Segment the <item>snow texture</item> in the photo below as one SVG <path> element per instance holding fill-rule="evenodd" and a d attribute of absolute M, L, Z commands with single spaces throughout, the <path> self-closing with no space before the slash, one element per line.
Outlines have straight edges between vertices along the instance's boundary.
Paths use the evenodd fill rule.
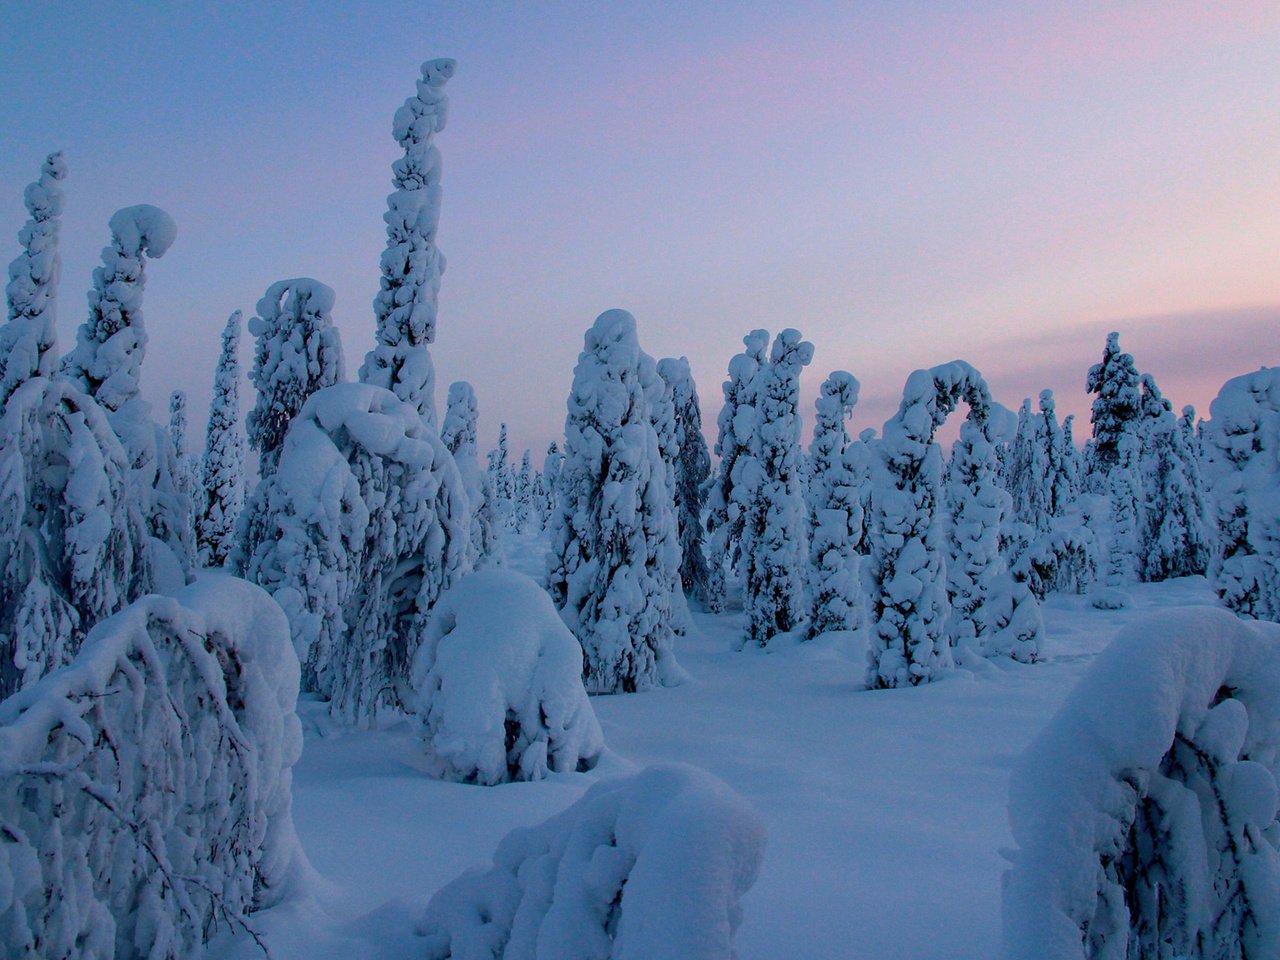
<path fill-rule="evenodd" d="M 678 681 L 682 675 L 673 655 L 672 586 L 679 574 L 679 542 L 658 434 L 651 418 L 650 399 L 661 386 L 654 364 L 640 350 L 633 315 L 616 309 L 601 314 L 586 334 L 567 403 L 565 460 L 557 480 L 557 508 L 552 518 L 547 567 L 547 585 L 563 619 L 582 645 L 586 659 L 584 677 L 590 693 L 632 692 Z"/>
<path fill-rule="evenodd" d="M 245 582 L 215 574 L 174 598 L 146 597 L 95 627 L 72 663 L 0 704 L 0 953 L 15 960 L 109 960 L 113 958 L 195 958 L 205 956 L 204 943 L 219 929 L 245 930 L 252 912 L 280 901 L 301 858 L 291 816 L 291 768 L 301 752 L 301 730 L 295 711 L 298 671 L 284 616 L 265 594 Z"/>
<path fill-rule="evenodd" d="M 490 570 L 469 574 L 448 590 L 434 606 L 413 665 L 416 711 L 432 774 L 446 779 L 487 785 L 520 780 L 541 780 L 550 772 L 578 772 L 593 768 L 603 748 L 603 736 L 582 683 L 583 651 L 560 618 L 546 591 L 529 577 L 512 571 Z"/>
<path fill-rule="evenodd" d="M 93 625 L 153 587 L 145 520 L 131 486 L 128 458 L 102 407 L 69 383 L 33 377 L 10 397 L 0 421 L 0 699 L 68 661 Z"/>
<path fill-rule="evenodd" d="M 481 567 L 497 560 L 497 535 L 494 512 L 494 493 L 488 473 L 479 466 L 476 438 L 478 404 L 474 390 L 469 382 L 460 381 L 451 384 L 441 434 L 442 441 L 453 456 L 463 483 L 470 510 L 470 537 L 475 566 Z"/>
<path fill-rule="evenodd" d="M 246 436 L 240 422 L 239 388 L 240 372 L 238 353 L 241 330 L 241 312 L 237 310 L 229 317 L 222 335 L 222 345 L 215 373 L 202 469 L 202 497 L 197 517 L 199 559 L 202 565 L 219 567 L 227 562 L 234 547 L 238 520 L 244 505 L 245 485 Z"/>
<path fill-rule="evenodd" d="M 407 99 L 395 114 L 392 133 L 405 152 L 393 165 L 393 192 L 388 198 L 386 247 L 382 255 L 380 289 L 373 303 L 377 323 L 375 348 L 366 357 L 359 378 L 364 382 L 390 390 L 412 405 L 429 425 L 435 426 L 434 370 L 428 346 L 435 339 L 439 289 L 446 262 L 435 243 L 441 208 L 441 157 L 433 136 L 445 128 L 449 101 L 443 87 L 457 69 L 454 59 L 435 59 L 423 63 L 416 95 Z"/>
<path fill-rule="evenodd" d="M 466 873 L 433 896 L 419 925 L 429 960 L 639 960 L 664 956 L 684 960 L 734 960 L 734 934 L 742 919 L 741 899 L 756 881 L 763 856 L 766 832 L 758 815 L 737 794 L 709 774 L 684 764 L 663 764 L 626 778 L 601 781 L 566 811 L 534 827 L 515 830 L 500 843 L 489 871 Z"/>
<path fill-rule="evenodd" d="M 62 152 L 49 154 L 42 166 L 39 179 L 26 187 L 23 200 L 30 217 L 17 236 L 24 251 L 10 263 L 6 290 L 8 321 L 0 331 L 0 410 L 18 386 L 32 378 L 53 376 L 56 359 L 56 300 L 61 268 L 58 246 L 60 217 L 65 202 L 60 184 L 68 173 Z"/>
<path fill-rule="evenodd" d="M 1280 956 L 1280 824 L 1276 821 L 1280 741 L 1280 629 L 1270 624 L 1249 624 L 1219 609 L 1205 607 L 1163 612 L 1131 625 L 1103 652 L 1052 721 L 1024 753 L 1010 784 L 1010 820 L 1017 845 L 1003 891 L 1006 960 L 1141 960 L 1186 957 L 1240 960 Z"/>

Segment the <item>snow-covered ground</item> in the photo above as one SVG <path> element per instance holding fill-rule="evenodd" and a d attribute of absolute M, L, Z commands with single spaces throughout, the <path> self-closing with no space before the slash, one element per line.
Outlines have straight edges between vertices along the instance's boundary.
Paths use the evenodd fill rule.
<path fill-rule="evenodd" d="M 603 762 L 588 774 L 554 774 L 545 781 L 484 787 L 436 781 L 425 774 L 421 745 L 407 724 L 364 733 L 334 726 L 317 703 L 302 704 L 305 750 L 294 775 L 294 811 L 298 834 L 315 873 L 306 884 L 309 896 L 255 917 L 274 960 L 416 957 L 412 928 L 431 894 L 469 866 L 486 866 L 499 840 L 513 827 L 536 823 L 568 806 L 596 781 L 661 761 L 687 761 L 720 777 L 755 806 L 768 826 L 768 847 L 761 877 L 743 901 L 745 917 L 736 941 L 742 960 L 849 958 L 989 959 L 999 953 L 1001 849 L 1012 845 L 1006 811 L 1010 765 L 1120 628 L 1153 608 L 1215 602 L 1203 578 L 1133 586 L 1129 609 L 1097 611 L 1081 596 L 1053 596 L 1045 606 L 1045 660 L 1033 666 L 1000 660 L 916 689 L 864 691 L 865 644 L 859 635 L 834 635 L 767 653 L 732 653 L 730 643 L 743 629 L 741 612 L 694 616 L 694 633 L 679 643 L 675 654 L 694 679 L 678 688 L 592 699 L 608 745 Z M 522 536 L 506 543 L 510 566 L 540 576 L 544 540 Z M 241 941 L 228 953 L 238 958 L 262 955 L 254 944 Z"/>

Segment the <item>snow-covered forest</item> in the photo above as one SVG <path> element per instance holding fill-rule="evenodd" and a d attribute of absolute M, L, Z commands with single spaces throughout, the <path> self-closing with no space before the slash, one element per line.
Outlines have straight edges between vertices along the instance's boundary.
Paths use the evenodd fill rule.
<path fill-rule="evenodd" d="M 1113 332 L 1077 379 L 1092 401 L 1088 424 L 1060 416 L 1053 391 L 1005 398 L 965 359 L 912 371 L 895 412 L 879 429 L 850 430 L 862 385 L 793 326 L 745 330 L 719 385 L 695 382 L 689 358 L 646 353 L 645 318 L 616 307 L 576 319 L 582 352 L 556 388 L 565 399 L 563 431 L 546 451 L 481 445 L 480 414 L 500 423 L 483 382 L 437 384 L 433 356 L 447 265 L 439 240 L 452 59 L 429 59 L 393 118 L 394 160 L 368 354 L 345 357 L 331 287 L 308 276 L 274 281 L 249 313 L 231 303 L 210 305 L 213 397 L 207 415 L 176 390 L 159 411 L 144 397 L 147 286 L 166 283 L 163 256 L 182 242 L 181 225 L 155 205 L 128 206 L 111 216 L 74 343 L 58 343 L 57 310 L 70 311 L 59 251 L 63 204 L 75 185 L 74 156 L 35 154 L 0 330 L 0 957 L 35 960 L 181 958 L 679 958 L 848 957 L 1275 960 L 1280 944 L 1280 368 L 1240 369 L 1205 411 L 1176 406 Z M 802 377 L 820 384 L 816 405 L 801 403 Z"/>

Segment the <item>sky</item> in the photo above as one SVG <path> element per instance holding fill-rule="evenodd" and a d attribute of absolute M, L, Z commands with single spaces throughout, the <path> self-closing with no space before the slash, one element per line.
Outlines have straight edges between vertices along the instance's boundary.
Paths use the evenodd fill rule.
<path fill-rule="evenodd" d="M 370 347 L 391 164 L 400 154 L 390 124 L 427 58 L 456 57 L 447 128 L 435 138 L 445 160 L 439 246 L 447 258 L 434 356 L 441 407 L 451 380 L 471 380 L 480 398 L 482 447 L 495 445 L 499 420 L 508 421 L 514 453 L 558 438 L 583 333 L 602 310 L 621 306 L 636 315 L 642 347 L 653 356 L 688 355 L 702 398 L 705 429 L 713 440 L 726 365 L 749 329 L 797 327 L 817 348 L 801 385 L 805 423 L 825 374 L 845 368 L 864 384 L 851 427 L 878 426 L 895 410 L 909 371 L 958 358 L 973 362 L 1008 407 L 1050 387 L 1062 412 L 1089 418 L 1084 379 L 1111 329 L 1175 404 L 1207 409 L 1225 379 L 1280 360 L 1280 3 L 1076 2 L 500 3 L 38 4 L 1 0 L 0 233 L 17 256 L 23 190 L 50 149 L 64 149 L 69 167 L 58 327 L 64 348 L 72 343 L 112 211 L 137 202 L 161 205 L 179 224 L 175 246 L 149 267 L 144 315 L 150 340 L 142 387 L 162 418 L 170 389 L 187 389 L 196 427 L 204 422 L 222 325 L 236 307 L 249 314 L 272 281 L 307 275 L 333 286 L 350 377 Z"/>

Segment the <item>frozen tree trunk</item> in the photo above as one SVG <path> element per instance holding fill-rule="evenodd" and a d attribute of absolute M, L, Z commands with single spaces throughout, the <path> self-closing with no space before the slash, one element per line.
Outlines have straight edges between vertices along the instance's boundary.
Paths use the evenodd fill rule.
<path fill-rule="evenodd" d="M 686 357 L 662 359 L 658 365 L 658 372 L 670 389 L 675 411 L 675 440 L 677 452 L 674 468 L 674 494 L 681 549 L 680 581 L 685 595 L 706 602 L 709 596 L 710 571 L 705 552 L 702 516 L 711 469 L 709 452 L 702 432 L 699 399 Z"/>
<path fill-rule="evenodd" d="M 678 574 L 679 546 L 659 440 L 652 421 L 649 400 L 655 388 L 656 369 L 639 348 L 633 316 L 623 310 L 610 310 L 600 315 L 586 335 L 567 404 L 565 460 L 557 480 L 557 509 L 551 520 L 551 548 L 547 558 L 547 582 L 554 602 L 584 649 L 584 682 L 591 693 L 632 692 L 679 681 L 681 673 L 672 653 L 671 585 Z"/>
<path fill-rule="evenodd" d="M 446 260 L 435 245 L 441 206 L 441 157 L 433 136 L 445 128 L 449 100 L 443 89 L 457 68 L 453 59 L 436 59 L 423 63 L 416 95 L 407 99 L 395 115 L 392 132 L 405 154 L 393 164 L 393 192 L 388 198 L 386 247 L 382 256 L 380 289 L 374 301 L 377 346 L 367 355 L 359 376 L 362 382 L 388 389 L 413 406 L 428 424 L 435 427 L 434 371 L 428 345 L 434 341 L 440 283 Z"/>
<path fill-rule="evenodd" d="M 205 566 L 220 567 L 228 561 L 235 544 L 236 531 L 245 496 L 246 437 L 240 423 L 239 389 L 240 373 L 238 351 L 241 332 L 241 312 L 237 310 L 229 318 L 222 335 L 222 346 L 216 369 L 202 467 L 202 500 L 197 518 L 198 543 L 200 563 Z"/>
<path fill-rule="evenodd" d="M 14 391 L 29 379 L 53 376 L 56 359 L 56 301 L 61 265 L 58 248 L 59 220 L 64 204 L 64 196 L 60 184 L 66 175 L 66 166 L 60 151 L 46 157 L 38 180 L 28 185 L 24 194 L 25 205 L 30 217 L 17 236 L 24 251 L 10 263 L 6 290 L 8 321 L 0 331 L 0 412 Z"/>
<path fill-rule="evenodd" d="M 494 507 L 494 492 L 488 473 L 479 466 L 476 443 L 478 412 L 478 402 L 471 384 L 460 380 L 450 385 L 441 439 L 454 458 L 463 483 L 470 509 L 470 535 L 473 555 L 477 569 L 498 560 Z"/>

